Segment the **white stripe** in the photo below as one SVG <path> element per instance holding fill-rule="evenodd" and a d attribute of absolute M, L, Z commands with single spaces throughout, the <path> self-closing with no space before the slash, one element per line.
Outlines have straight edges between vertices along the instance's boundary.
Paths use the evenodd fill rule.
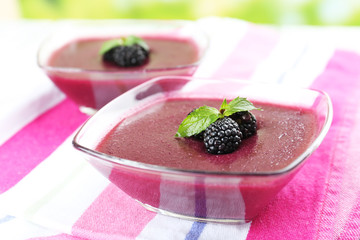
<path fill-rule="evenodd" d="M 37 224 L 63 232 L 70 233 L 73 225 L 101 192 L 108 186 L 109 181 L 84 160 L 75 149 L 72 148 L 71 143 L 72 135 L 49 157 L 40 164 L 16 185 L 12 188 L 0 196 L 0 211 L 17 217 L 23 217 Z"/>
<path fill-rule="evenodd" d="M 21 240 L 39 237 L 53 236 L 61 233 L 59 233 L 59 232 L 47 229 L 37 225 L 28 222 L 22 219 L 15 218 L 0 224 L 0 239 L 8 240 Z"/>
<path fill-rule="evenodd" d="M 339 27 L 335 26 L 323 27 L 320 30 L 318 27 L 304 26 L 284 26 L 283 31 L 289 34 L 294 34 L 301 38 L 307 37 L 313 40 L 326 45 L 333 45 L 336 49 L 340 49 L 358 53 L 360 53 L 360 44 L 359 46 L 360 33 L 357 27 L 345 27 L 343 26 Z"/>
<path fill-rule="evenodd" d="M 292 38 L 288 40 L 289 43 L 295 39 L 299 39 L 304 42 L 303 49 L 294 63 L 292 67 L 288 69 L 282 80 L 283 83 L 301 87 L 306 87 L 310 86 L 315 79 L 323 72 L 329 60 L 333 54 L 335 50 L 334 42 L 330 41 L 325 36 L 321 35 L 317 36 L 309 35 L 309 32 L 299 31 L 294 31 L 290 29 L 284 29 L 288 35 L 292 36 Z"/>
<path fill-rule="evenodd" d="M 189 184 L 185 184 L 183 185 L 177 184 L 174 189 L 174 182 L 166 177 L 162 177 L 162 180 L 160 184 L 160 204 L 159 209 L 168 211 L 190 216 L 193 216 L 195 212 L 195 189 L 193 185 Z M 172 217 L 165 216 L 157 213 L 156 217 L 151 220 L 141 232 L 137 239 L 184 239 L 186 235 L 190 230 L 192 226 L 193 222 L 185 220 Z M 183 204 L 186 202 L 187 204 Z"/>
<path fill-rule="evenodd" d="M 190 184 L 177 184 L 174 188 L 174 182 L 178 181 L 173 179 L 173 181 L 162 178 L 160 185 L 160 204 L 159 208 L 163 210 L 167 210 L 168 211 L 190 216 L 194 215 L 195 211 L 195 190 L 193 185 L 189 183 Z"/>
<path fill-rule="evenodd" d="M 219 195 L 219 191 L 217 187 L 219 183 L 209 181 L 205 181 L 206 185 L 205 192 L 206 190 L 206 209 L 207 217 L 212 218 L 224 218 L 237 219 L 241 220 L 245 219 L 245 204 L 241 193 L 238 187 L 225 189 L 221 190 L 226 192 Z M 240 181 L 239 179 L 236 181 L 231 179 L 228 186 L 238 186 Z"/>
<path fill-rule="evenodd" d="M 20 129 L 39 115 L 59 102 L 64 98 L 64 94 L 60 93 L 37 65 L 36 60 L 37 50 L 45 35 L 50 31 L 52 24 L 49 22 L 40 22 L 36 23 L 20 22 L 0 22 L 1 35 L 0 42 L 0 64 L 1 68 L 0 89 L 0 145 L 13 135 Z"/>
<path fill-rule="evenodd" d="M 35 87 L 31 88 L 32 92 L 28 94 L 23 94 L 21 98 L 15 99 L 9 99 L 9 102 L 2 101 L 0 104 L 0 133 L 0 145 L 2 144 L 12 136 L 23 127 L 27 124 L 33 120 L 42 113 L 51 108 L 64 99 L 64 95 L 61 93 L 51 85 L 43 84 L 45 85 L 35 85 Z M 26 99 L 26 102 L 21 100 Z M 13 90 L 7 90 L 10 92 Z"/>
<path fill-rule="evenodd" d="M 245 35 L 249 27 L 249 23 L 242 21 L 233 19 L 223 18 L 210 17 L 208 18 L 200 19 L 197 23 L 208 35 L 211 40 L 210 43 L 209 48 L 207 52 L 206 57 L 199 67 L 193 77 L 199 77 L 203 78 L 207 77 L 211 77 L 225 61 L 232 52 L 239 42 Z"/>
<path fill-rule="evenodd" d="M 322 72 L 326 65 L 334 50 L 334 46 L 324 39 L 317 39 L 305 33 L 299 32 L 294 32 L 287 29 L 283 31 L 279 42 L 268 57 L 260 65 L 256 70 L 252 77 L 253 81 L 277 83 L 287 84 L 302 87 L 308 87 L 318 75 Z"/>
<path fill-rule="evenodd" d="M 141 240 L 155 239 L 158 240 L 166 240 L 170 239 L 175 240 L 183 240 L 191 229 L 193 222 L 179 219 L 158 214 L 151 220 L 137 237 L 136 239 Z"/>
<path fill-rule="evenodd" d="M 282 80 L 283 83 L 295 86 L 302 87 L 309 87 L 312 83 L 324 70 L 327 64 L 329 59 L 330 59 L 334 52 L 334 48 L 326 45 L 320 45 L 316 44 L 310 44 L 305 48 L 302 56 L 300 56 L 301 60 L 296 63 L 293 68 L 288 71 Z"/>
<path fill-rule="evenodd" d="M 199 238 L 199 240 L 209 240 L 228 239 L 245 240 L 250 229 L 251 223 L 241 224 L 234 224 L 226 225 L 228 224 L 207 223 L 202 233 Z"/>

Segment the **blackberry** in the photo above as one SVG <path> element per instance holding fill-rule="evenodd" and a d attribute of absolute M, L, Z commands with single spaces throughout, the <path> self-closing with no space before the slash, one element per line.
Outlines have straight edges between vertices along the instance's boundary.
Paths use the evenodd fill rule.
<path fill-rule="evenodd" d="M 129 67 L 140 66 L 146 63 L 147 59 L 148 61 L 149 52 L 139 45 L 138 44 L 134 44 L 134 45 L 127 46 L 121 45 L 113 48 L 103 54 L 103 60 L 107 62 L 109 62 L 121 67 Z"/>
<path fill-rule="evenodd" d="M 204 138 L 204 131 L 203 131 L 199 133 L 191 136 L 193 138 L 197 140 L 201 140 L 201 142 Z"/>
<path fill-rule="evenodd" d="M 247 111 L 243 111 L 241 112 L 237 112 L 231 115 L 230 118 L 231 118 L 235 121 L 236 121 L 239 126 L 241 133 L 242 131 L 243 137 L 244 139 L 248 138 L 256 134 L 257 128 L 257 122 L 255 117 L 251 112 Z"/>
<path fill-rule="evenodd" d="M 236 150 L 239 146 L 242 138 L 242 134 L 237 123 L 232 119 L 228 117 L 223 117 L 225 118 L 219 119 L 206 128 L 204 134 L 204 143 L 206 148 L 209 153 L 214 154 L 223 154 L 230 153 Z"/>

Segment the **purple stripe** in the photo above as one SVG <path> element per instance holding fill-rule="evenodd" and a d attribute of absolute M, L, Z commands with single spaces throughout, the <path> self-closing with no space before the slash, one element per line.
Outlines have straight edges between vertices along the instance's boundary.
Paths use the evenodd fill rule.
<path fill-rule="evenodd" d="M 4 217 L 0 219 L 0 224 L 11 221 L 11 220 L 15 219 L 15 217 L 7 215 L 7 216 Z"/>
<path fill-rule="evenodd" d="M 206 223 L 202 222 L 194 222 L 192 225 L 192 227 L 189 232 L 186 236 L 185 240 L 197 240 L 200 236 L 202 232 L 206 225 Z"/>
<path fill-rule="evenodd" d="M 206 198 L 205 187 L 203 181 L 200 181 L 196 184 L 195 189 L 195 216 L 198 217 L 205 218 L 207 213 L 206 204 Z"/>

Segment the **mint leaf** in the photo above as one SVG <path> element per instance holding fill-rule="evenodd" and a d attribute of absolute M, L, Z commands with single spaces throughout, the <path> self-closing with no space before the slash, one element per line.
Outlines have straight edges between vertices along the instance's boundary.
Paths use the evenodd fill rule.
<path fill-rule="evenodd" d="M 248 111 L 253 110 L 263 110 L 254 106 L 251 102 L 244 98 L 237 97 L 229 103 L 224 99 L 218 111 L 216 108 L 205 106 L 200 107 L 192 111 L 182 122 L 179 127 L 175 137 L 189 137 L 197 134 L 201 132 L 207 128 L 211 124 L 217 120 L 217 119 L 226 117 L 238 112 Z"/>
<path fill-rule="evenodd" d="M 102 55 L 106 53 L 106 52 L 115 47 L 119 46 L 123 44 L 123 41 L 120 39 L 112 39 L 114 40 L 110 40 L 103 43 L 100 49 L 99 54 Z"/>
<path fill-rule="evenodd" d="M 260 108 L 256 108 L 252 103 L 245 98 L 236 97 L 236 98 L 226 105 L 223 111 L 224 116 L 229 116 L 237 112 L 247 111 L 256 110 L 261 110 Z M 220 111 L 222 111 L 221 108 Z"/>
<path fill-rule="evenodd" d="M 132 35 L 119 39 L 115 39 L 109 40 L 103 43 L 100 49 L 99 54 L 102 55 L 106 53 L 108 51 L 115 47 L 121 46 L 121 45 L 125 46 L 129 46 L 137 44 L 144 48 L 147 51 L 149 51 L 149 47 L 144 40 L 139 37 L 133 36 Z"/>
<path fill-rule="evenodd" d="M 133 35 L 129 36 L 125 38 L 123 38 L 123 41 L 125 46 L 129 46 L 137 44 L 144 48 L 147 52 L 149 49 L 149 48 L 145 41 L 141 38 L 136 36 L 131 36 Z"/>
<path fill-rule="evenodd" d="M 214 122 L 218 119 L 220 115 L 219 111 L 215 108 L 206 106 L 203 106 L 196 109 L 192 112 L 183 120 L 178 129 L 176 135 L 175 133 L 175 137 L 189 137 L 191 136 L 199 133 L 206 129 L 210 124 Z"/>

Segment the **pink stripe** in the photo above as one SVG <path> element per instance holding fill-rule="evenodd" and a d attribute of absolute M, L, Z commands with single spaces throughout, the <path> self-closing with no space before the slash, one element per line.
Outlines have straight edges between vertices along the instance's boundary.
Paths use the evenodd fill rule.
<path fill-rule="evenodd" d="M 249 30 L 244 37 L 239 43 L 234 50 L 227 59 L 213 76 L 214 77 L 234 78 L 238 77 L 245 78 L 249 78 L 254 72 L 256 68 L 270 53 L 278 42 L 279 38 L 279 33 L 273 29 L 255 25 L 250 25 Z"/>
<path fill-rule="evenodd" d="M 360 63 L 360 56 L 353 53 L 337 51 L 335 54 L 337 61 L 331 61 L 328 67 L 334 72 L 330 73 L 337 78 L 330 82 L 325 76 L 317 82 L 316 88 L 325 88 L 333 99 L 334 111 L 334 120 L 333 127 L 337 132 L 334 144 L 334 150 L 331 160 L 331 168 L 328 174 L 326 183 L 325 194 L 317 224 L 319 226 L 316 239 L 339 239 L 339 236 L 344 235 L 350 236 L 344 230 L 346 224 L 350 219 L 351 210 L 359 207 L 357 202 L 360 191 L 360 185 L 357 181 L 360 170 L 358 162 L 360 152 L 358 149 L 360 137 L 354 128 L 360 123 L 360 118 L 359 114 L 360 108 L 359 98 L 360 94 L 360 71 L 359 67 Z M 357 229 L 349 239 L 360 239 L 359 224 L 359 219 L 357 219 Z"/>
<path fill-rule="evenodd" d="M 103 239 L 109 240 L 114 239 L 133 239 L 139 235 L 149 221 L 154 218 L 156 214 L 145 209 L 131 198 L 112 184 L 110 184 L 104 191 L 92 204 L 76 223 L 73 227 L 73 235 L 88 239 L 94 239 L 98 240 Z"/>
<path fill-rule="evenodd" d="M 336 239 L 333 228 L 337 222 L 335 217 L 342 211 L 341 207 L 350 207 L 339 205 L 340 192 L 344 173 L 344 166 L 348 158 L 349 139 L 355 134 L 351 127 L 355 124 L 353 116 L 359 108 L 359 103 L 353 99 L 360 94 L 359 90 L 360 56 L 350 52 L 336 51 L 322 75 L 316 80 L 312 87 L 328 92 L 333 101 L 334 111 L 334 118 L 332 126 L 324 141 L 318 149 L 310 158 L 295 178 L 280 192 L 276 198 L 252 223 L 247 239 L 277 239 L 281 236 L 286 236 L 287 239 Z M 352 191 L 351 188 L 344 191 Z M 353 162 L 347 164 L 357 164 Z"/>
<path fill-rule="evenodd" d="M 69 100 L 64 100 L 63 102 L 41 115 L 18 132 L 0 147 L 0 163 L 1 167 L 0 176 L 0 193 L 4 192 L 13 186 L 25 176 L 56 149 L 69 135 L 87 119 L 87 116 L 79 112 L 78 107 Z"/>

